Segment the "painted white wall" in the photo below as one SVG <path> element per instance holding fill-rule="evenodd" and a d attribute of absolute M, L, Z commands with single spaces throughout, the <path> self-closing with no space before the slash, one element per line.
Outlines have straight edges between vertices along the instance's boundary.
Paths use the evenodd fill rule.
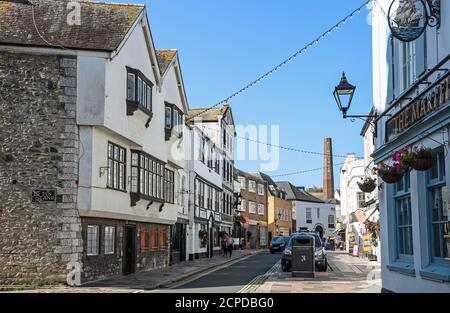
<path fill-rule="evenodd" d="M 341 216 L 348 219 L 348 215 L 349 215 L 358 209 L 358 204 L 357 193 L 361 192 L 357 184 L 365 174 L 364 172 L 365 168 L 364 161 L 365 160 L 357 159 L 355 154 L 349 154 L 345 160 L 340 172 L 340 190 L 341 212 Z"/>
<path fill-rule="evenodd" d="M 149 201 L 141 200 L 132 208 L 130 204 L 131 149 L 141 150 L 167 163 L 168 156 L 164 133 L 164 100 L 170 101 L 177 104 L 181 104 L 179 91 L 173 68 L 169 69 L 164 88 L 157 85 L 142 24 L 138 23 L 119 53 L 112 58 L 104 58 L 88 55 L 79 57 L 77 82 L 78 86 L 77 120 L 80 124 L 80 139 L 83 152 L 80 161 L 79 209 L 82 215 L 135 220 L 158 223 L 171 224 L 175 223 L 179 214 L 183 212 L 181 205 L 166 204 L 159 213 L 160 204 L 155 202 L 147 209 Z M 154 83 L 152 103 L 153 118 L 148 128 L 144 128 L 149 117 L 138 109 L 133 116 L 126 116 L 126 66 L 140 70 L 146 77 Z M 116 191 L 106 188 L 107 171 L 105 169 L 100 175 L 100 168 L 107 166 L 107 154 L 108 140 L 127 149 L 127 161 L 126 178 L 127 192 Z M 178 160 L 170 159 L 176 166 L 172 167 L 185 176 L 186 158 L 182 157 Z"/>
<path fill-rule="evenodd" d="M 137 146 L 147 153 L 163 161 L 167 160 L 165 148 L 164 129 L 164 100 L 169 96 L 157 87 L 155 78 L 149 54 L 145 44 L 145 35 L 142 28 L 139 24 L 131 34 L 128 40 L 118 55 L 113 59 L 106 63 L 105 114 L 105 118 L 104 125 L 116 133 L 135 142 Z M 153 89 L 152 109 L 154 116 L 148 128 L 144 128 L 149 116 L 139 110 L 136 111 L 133 116 L 127 116 L 126 111 L 126 66 L 138 69 L 155 85 Z M 164 90 L 171 91 L 169 87 Z"/>
<path fill-rule="evenodd" d="M 85 126 L 80 126 L 80 134 L 82 145 L 82 156 L 80 160 L 80 181 L 78 197 L 81 201 L 78 204 L 80 212 L 85 216 L 93 216 L 109 218 L 127 219 L 168 224 L 173 224 L 177 218 L 177 210 L 172 208 L 170 204 L 165 205 L 162 212 L 159 212 L 159 203 L 152 204 L 147 211 L 148 201 L 139 201 L 135 207 L 130 207 L 130 173 L 131 155 L 130 151 L 133 147 L 133 143 L 125 138 L 121 137 L 105 128 Z M 108 141 L 113 142 L 127 149 L 127 181 L 126 179 L 127 192 L 118 191 L 107 188 L 107 173 L 106 169 L 100 170 L 107 167 L 107 151 Z"/>
<path fill-rule="evenodd" d="M 297 230 L 301 227 L 306 227 L 310 230 L 314 230 L 316 226 L 321 225 L 324 230 L 324 238 L 325 238 L 335 231 L 335 228 L 328 228 L 328 216 L 333 214 L 334 218 L 334 223 L 336 226 L 336 215 L 335 204 L 327 203 L 318 203 L 299 201 L 293 201 L 293 209 L 295 209 L 295 214 Z M 306 208 L 311 208 L 312 223 L 306 223 Z M 317 215 L 317 209 L 319 209 L 319 218 Z"/>

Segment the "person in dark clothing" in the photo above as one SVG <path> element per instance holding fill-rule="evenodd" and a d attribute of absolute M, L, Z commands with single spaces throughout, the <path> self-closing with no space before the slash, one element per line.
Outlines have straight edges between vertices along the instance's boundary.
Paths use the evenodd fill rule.
<path fill-rule="evenodd" d="M 234 241 L 233 237 L 230 234 L 228 237 L 228 246 L 227 244 L 228 252 L 231 259 L 233 249 Z"/>

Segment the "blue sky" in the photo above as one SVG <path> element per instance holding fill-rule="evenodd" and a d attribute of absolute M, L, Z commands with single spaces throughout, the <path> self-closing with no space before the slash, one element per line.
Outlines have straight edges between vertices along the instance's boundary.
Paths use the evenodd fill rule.
<path fill-rule="evenodd" d="M 179 50 L 186 90 L 191 107 L 210 106 L 225 98 L 299 49 L 361 4 L 364 0 L 280 0 L 276 1 L 262 0 L 231 0 L 227 1 L 199 0 L 137 0 L 130 3 L 146 3 L 156 48 L 175 48 Z M 368 10 L 364 10 L 342 27 L 284 68 L 230 102 L 236 123 L 246 125 L 251 124 L 280 125 L 280 145 L 302 149 L 323 152 L 323 138 L 328 136 L 333 138 L 334 154 L 345 154 L 351 152 L 363 155 L 363 141 L 359 134 L 363 122 L 342 119 L 332 96 L 333 87 L 339 82 L 341 72 L 345 70 L 350 82 L 358 86 L 350 114 L 365 114 L 369 112 L 372 101 L 371 40 L 371 29 L 367 21 Z M 281 150 L 280 165 L 278 171 L 267 173 L 273 175 L 318 168 L 322 166 L 322 157 Z M 282 178 L 300 186 L 322 186 L 322 171 Z M 259 161 L 237 161 L 237 167 L 246 171 L 259 170 Z M 335 185 L 339 186 L 339 167 L 335 167 Z M 335 157 L 334 163 L 342 163 L 343 159 Z"/>

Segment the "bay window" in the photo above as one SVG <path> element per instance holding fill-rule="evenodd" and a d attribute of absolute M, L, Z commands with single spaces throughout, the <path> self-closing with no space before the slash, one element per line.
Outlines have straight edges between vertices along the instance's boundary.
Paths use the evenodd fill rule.
<path fill-rule="evenodd" d="M 165 124 L 166 140 L 169 140 L 172 134 L 172 131 L 174 131 L 176 135 L 180 138 L 183 134 L 183 113 L 176 105 L 166 102 L 165 103 Z"/>
<path fill-rule="evenodd" d="M 152 93 L 153 83 L 141 72 L 139 70 L 128 67 L 126 67 L 127 71 L 127 91 L 126 95 L 127 105 L 127 115 L 133 115 L 135 110 L 140 109 L 148 114 L 152 111 Z"/>
<path fill-rule="evenodd" d="M 164 181 L 165 167 L 164 163 L 140 151 L 132 151 L 131 178 L 131 186 L 132 184 L 131 192 L 142 196 L 161 201 L 165 201 L 164 186 Z"/>

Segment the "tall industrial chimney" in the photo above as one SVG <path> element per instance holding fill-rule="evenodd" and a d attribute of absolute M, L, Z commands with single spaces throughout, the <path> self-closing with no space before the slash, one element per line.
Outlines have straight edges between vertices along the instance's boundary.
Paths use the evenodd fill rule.
<path fill-rule="evenodd" d="M 323 199 L 328 200 L 334 199 L 334 176 L 333 171 L 334 167 L 333 167 L 332 144 L 332 138 L 324 138 L 324 154 L 323 177 Z"/>

